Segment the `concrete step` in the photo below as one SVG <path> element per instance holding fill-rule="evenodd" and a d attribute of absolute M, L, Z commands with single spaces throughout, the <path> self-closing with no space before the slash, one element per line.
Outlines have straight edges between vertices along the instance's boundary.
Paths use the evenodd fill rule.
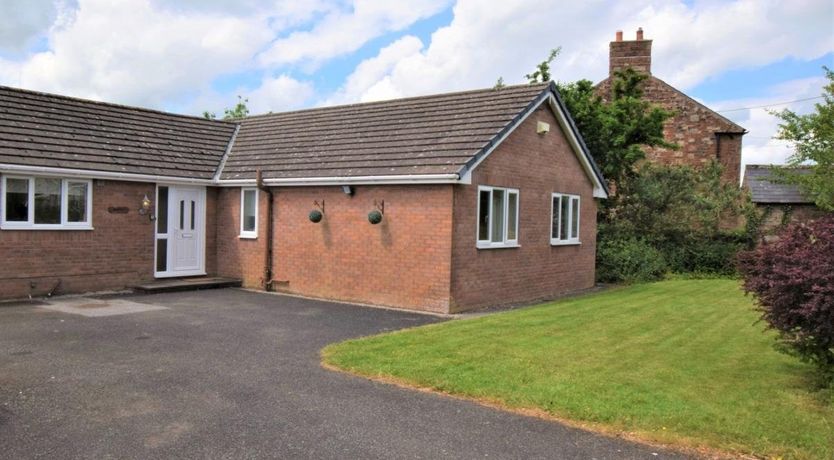
<path fill-rule="evenodd" d="M 132 287 L 135 291 L 145 293 L 154 293 L 184 291 L 190 290 L 222 288 L 229 287 L 239 287 L 243 284 L 240 279 L 213 277 L 204 277 L 199 277 L 164 279 L 157 280 L 144 284 Z"/>

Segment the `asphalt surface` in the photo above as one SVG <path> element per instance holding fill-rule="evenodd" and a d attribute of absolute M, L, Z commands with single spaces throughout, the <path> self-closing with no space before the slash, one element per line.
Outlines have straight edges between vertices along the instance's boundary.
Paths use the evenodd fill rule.
<path fill-rule="evenodd" d="M 0 458 L 13 458 L 527 458 L 619 459 L 624 458 L 680 458 L 680 455 L 446 397 L 403 389 L 322 369 L 318 351 L 327 344 L 349 338 L 440 321 L 437 317 L 229 289 L 130 297 L 131 301 L 165 306 L 169 309 L 102 317 L 86 317 L 25 305 L 0 306 Z"/>

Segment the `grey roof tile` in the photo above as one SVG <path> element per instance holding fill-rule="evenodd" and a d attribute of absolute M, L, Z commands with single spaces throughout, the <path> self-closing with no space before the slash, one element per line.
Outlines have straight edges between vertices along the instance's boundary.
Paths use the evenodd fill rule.
<path fill-rule="evenodd" d="M 91 101 L 0 86 L 0 163 L 193 178 L 211 179 L 227 147 L 235 128 L 235 124 L 144 109 Z"/>
<path fill-rule="evenodd" d="M 751 193 L 751 198 L 754 203 L 767 204 L 807 204 L 812 203 L 814 201 L 803 195 L 796 185 L 780 183 L 774 180 L 772 176 L 772 170 L 779 166 L 761 165 L 747 165 L 745 169 L 744 178 L 744 186 L 748 188 Z M 806 174 L 810 173 L 810 169 L 800 167 L 797 171 L 802 174 Z"/>
<path fill-rule="evenodd" d="M 221 179 L 252 179 L 260 167 L 264 178 L 298 178 L 457 173 L 492 141 L 547 89 L 548 84 L 509 86 L 499 90 L 489 89 L 272 114 L 244 118 L 224 170 Z"/>

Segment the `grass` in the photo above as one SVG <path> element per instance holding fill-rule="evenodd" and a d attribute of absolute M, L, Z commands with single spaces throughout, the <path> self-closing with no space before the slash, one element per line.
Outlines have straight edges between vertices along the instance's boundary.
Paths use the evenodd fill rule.
<path fill-rule="evenodd" d="M 765 333 L 749 298 L 742 294 L 737 280 L 677 280 L 626 287 L 591 295 L 473 319 L 448 322 L 334 344 L 321 352 L 326 364 L 373 378 L 384 378 L 518 409 L 533 409 L 604 432 L 619 433 L 650 442 L 760 456 L 794 458 L 834 458 L 834 399 L 831 392 L 815 389 L 812 368 L 772 349 L 773 334 Z"/>

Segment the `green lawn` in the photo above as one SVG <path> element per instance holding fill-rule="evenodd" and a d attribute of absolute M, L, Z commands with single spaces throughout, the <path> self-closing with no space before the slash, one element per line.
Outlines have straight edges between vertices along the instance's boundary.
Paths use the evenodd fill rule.
<path fill-rule="evenodd" d="M 648 441 L 758 455 L 797 458 L 834 458 L 834 404 L 830 392 L 814 390 L 812 368 L 772 349 L 773 335 L 763 333 L 750 299 L 741 293 L 737 280 L 676 280 L 626 287 L 591 295 L 478 318 L 449 322 L 330 345 L 322 353 L 326 364 L 371 377 L 385 377 L 458 395 L 500 403 L 513 408 L 540 409 L 556 417 L 575 421 L 601 431 L 626 433 Z"/>

